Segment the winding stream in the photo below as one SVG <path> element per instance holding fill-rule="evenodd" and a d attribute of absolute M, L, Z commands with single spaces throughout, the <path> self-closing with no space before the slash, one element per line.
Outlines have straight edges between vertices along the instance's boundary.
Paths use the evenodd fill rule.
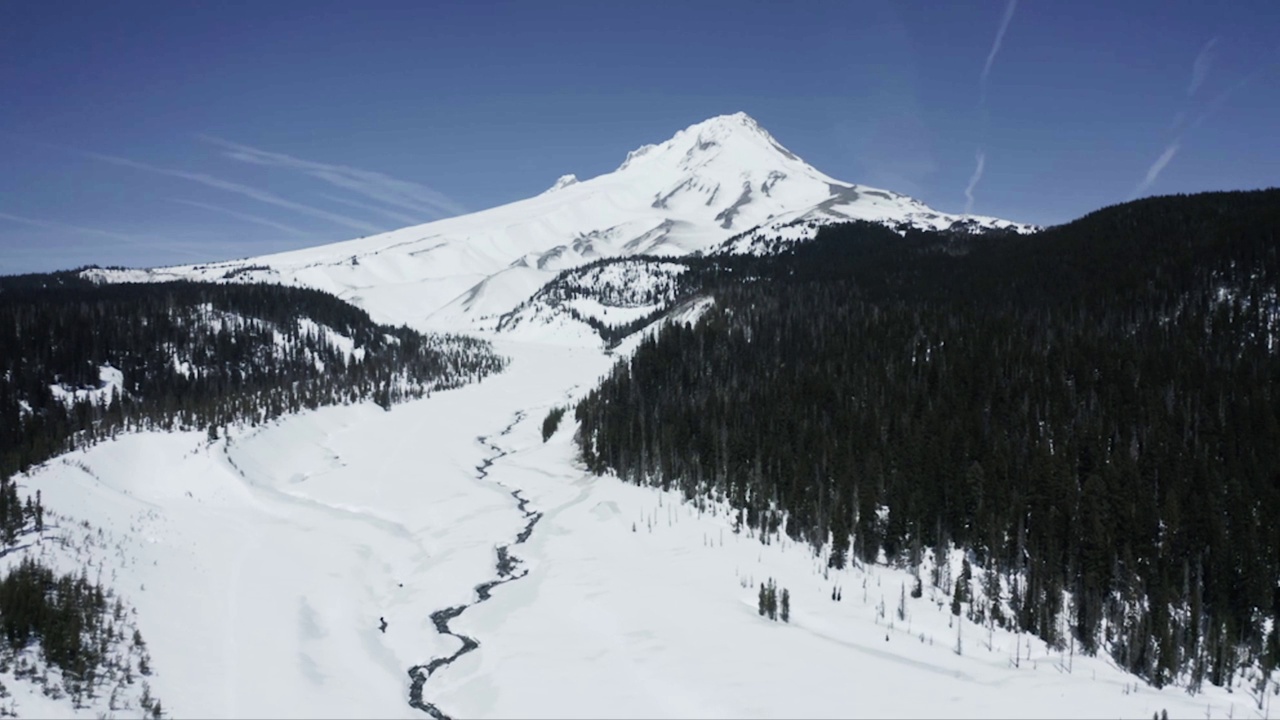
<path fill-rule="evenodd" d="M 527 541 L 542 515 L 541 511 L 529 511 L 527 499 L 523 497 L 520 490 L 513 490 L 509 493 L 517 502 L 517 507 L 527 520 L 525 526 L 512 542 L 498 547 L 496 551 L 496 578 L 478 585 L 474 588 L 477 598 L 474 602 L 434 611 L 430 617 L 439 634 L 458 638 L 463 645 L 450 656 L 435 658 L 425 664 L 411 667 L 408 672 L 411 679 L 409 702 L 411 706 L 427 713 L 437 720 L 451 720 L 449 716 L 432 703 L 423 699 L 423 689 L 427 681 L 436 670 L 449 665 L 480 646 L 479 640 L 453 631 L 448 624 L 472 606 L 490 599 L 492 588 L 523 577 L 528 573 L 527 569 L 517 572 L 521 561 L 510 552 L 510 547 Z M 477 440 L 494 452 L 477 467 L 477 480 L 488 479 L 489 470 L 494 463 L 510 453 L 490 441 L 489 436 L 481 436 Z M 526 416 L 525 411 L 518 411 L 510 424 L 496 436 L 501 437 L 508 435 Z"/>

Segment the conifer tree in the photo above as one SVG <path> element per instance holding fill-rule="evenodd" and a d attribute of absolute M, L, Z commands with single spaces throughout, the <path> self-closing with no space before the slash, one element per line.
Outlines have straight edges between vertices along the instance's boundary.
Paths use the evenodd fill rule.
<path fill-rule="evenodd" d="M 727 497 L 744 526 L 767 538 L 780 516 L 791 539 L 835 554 L 847 526 L 853 562 L 886 561 L 915 570 L 925 548 L 934 549 L 940 583 L 961 618 L 966 601 L 973 621 L 1035 634 L 1056 647 L 1078 640 L 1086 653 L 1106 650 L 1124 667 L 1155 683 L 1181 676 L 1224 684 L 1239 667 L 1262 663 L 1280 568 L 1280 527 L 1258 519 L 1280 515 L 1280 497 L 1270 485 L 1280 466 L 1253 449 L 1280 446 L 1280 411 L 1272 381 L 1280 372 L 1274 329 L 1280 266 L 1274 240 L 1280 230 L 1280 190 L 1145 199 L 1109 208 L 1028 237 L 891 230 L 869 224 L 829 226 L 781 257 L 700 257 L 681 277 L 688 291 L 713 295 L 716 304 L 694 325 L 673 325 L 641 342 L 576 408 L 583 456 L 592 471 Z M 954 584 L 944 580 L 942 556 L 952 547 L 965 554 Z M 982 573 L 979 603 L 973 573 Z"/>

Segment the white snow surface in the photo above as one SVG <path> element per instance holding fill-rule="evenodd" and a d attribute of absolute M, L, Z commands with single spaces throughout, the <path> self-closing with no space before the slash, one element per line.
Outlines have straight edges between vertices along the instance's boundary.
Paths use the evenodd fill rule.
<path fill-rule="evenodd" d="M 525 522 L 509 492 L 518 488 L 543 515 L 527 543 L 511 546 L 529 575 L 496 588 L 490 601 L 472 606 L 451 627 L 480 641 L 480 647 L 429 678 L 423 697 L 456 717 L 763 717 L 767 716 L 1146 717 L 1166 707 L 1172 715 L 1249 713 L 1250 697 L 1213 689 L 1194 697 L 1177 688 L 1154 690 L 1115 668 L 1106 658 L 1067 657 L 1028 637 L 988 631 L 963 621 L 959 656 L 946 593 L 928 587 L 920 600 L 907 598 L 905 622 L 894 616 L 908 573 L 883 567 L 823 573 L 824 559 L 805 546 L 735 535 L 726 511 L 683 503 L 677 495 L 588 474 L 575 460 L 572 412 L 547 444 L 539 433 L 546 411 L 583 395 L 614 359 L 599 349 L 498 340 L 512 366 L 502 375 L 383 411 L 370 403 L 312 411 L 212 442 L 202 433 L 135 433 L 51 461 L 21 480 L 25 491 L 41 490 L 47 507 L 106 529 L 120 544 L 99 558 L 116 591 L 134 605 L 153 658 L 152 691 L 176 717 L 424 717 L 407 705 L 410 667 L 456 651 L 458 640 L 438 634 L 428 616 L 435 610 L 475 601 L 474 586 L 495 577 L 496 546 L 511 543 Z M 756 614 L 757 585 L 770 577 L 792 593 L 791 623 L 773 622 Z M 476 470 L 486 458 L 495 459 L 486 478 Z M 57 715 L 42 701 L 30 713 Z M 703 302 L 681 310 L 694 320 Z M 842 587 L 842 602 L 829 599 L 834 586 Z"/>
<path fill-rule="evenodd" d="M 99 384 L 95 387 L 90 388 L 86 387 L 79 388 L 56 384 L 50 385 L 50 391 L 54 398 L 58 399 L 69 406 L 84 399 L 96 404 L 108 402 L 113 392 L 124 393 L 124 380 L 123 373 L 118 369 L 110 365 L 99 366 Z"/>
<path fill-rule="evenodd" d="M 667 141 L 634 150 L 617 170 L 582 182 L 568 174 L 539 196 L 476 213 L 333 244 L 243 260 L 147 270 L 88 270 L 87 276 L 104 281 L 144 281 L 182 278 L 212 280 L 264 281 L 309 286 L 328 291 L 361 306 L 380 322 L 405 323 L 424 329 L 463 330 L 490 327 L 493 318 L 514 308 L 558 272 L 598 258 L 625 255 L 676 255 L 713 251 L 731 238 L 763 225 L 759 237 L 770 237 L 774 228 L 799 221 L 802 228 L 853 218 L 937 228 L 963 221 L 982 227 L 1031 228 L 992 218 L 944 214 L 901 194 L 835 180 L 812 167 L 784 147 L 745 113 L 714 117 L 680 131 Z"/>
<path fill-rule="evenodd" d="M 922 599 L 905 598 L 905 620 L 896 618 L 897 600 L 913 579 L 906 571 L 879 566 L 824 572 L 825 559 L 804 546 L 735 534 L 724 508 L 685 504 L 677 495 L 588 474 L 575 459 L 573 411 L 547 443 L 539 432 L 547 412 L 582 397 L 643 332 L 609 353 L 562 317 L 558 323 L 524 323 L 524 334 L 483 332 L 511 362 L 505 373 L 384 410 L 370 403 L 304 412 L 258 428 L 234 427 L 214 442 L 203 433 L 135 433 L 51 460 L 21 479 L 22 493 L 40 490 L 49 509 L 105 529 L 118 543 L 99 560 L 115 591 L 133 606 L 153 657 L 152 691 L 175 717 L 425 717 L 409 706 L 410 668 L 456 652 L 461 642 L 438 633 L 429 616 L 436 610 L 476 602 L 475 586 L 496 578 L 496 552 L 527 526 L 510 491 L 518 490 L 542 516 L 526 542 L 510 546 L 527 575 L 497 587 L 450 623 L 481 646 L 430 676 L 422 697 L 454 717 L 1110 717 L 1259 715 L 1248 689 L 1156 690 L 1116 668 L 1106 657 L 1066 657 L 1033 639 L 953 621 L 946 594 L 927 585 Z M 889 221 L 924 222 L 908 198 L 833 181 L 792 156 L 745 114 L 695 124 L 668 141 L 634 151 L 618 171 L 501 208 L 339 244 L 237 262 L 133 272 L 93 271 L 102 280 L 189 278 L 284 281 L 332 291 L 366 308 L 377 320 L 465 330 L 515 308 L 561 270 L 607 255 L 704 252 L 763 222 L 791 222 L 807 212 L 866 209 Z M 792 622 L 769 621 L 756 613 L 757 586 L 771 577 L 791 592 Z M 619 295 L 598 308 L 574 298 L 579 312 L 641 312 L 647 305 Z M 669 322 L 695 322 L 712 301 L 687 301 L 645 332 Z M 611 278 L 636 290 L 659 287 L 665 273 Z M 58 715 L 40 699 L 19 713 Z"/>
<path fill-rule="evenodd" d="M 578 183 L 579 181 L 575 174 L 566 174 L 557 179 L 553 186 L 544 192 L 551 192 Z"/>
<path fill-rule="evenodd" d="M 600 339 L 587 320 L 592 319 L 609 326 L 617 326 L 641 319 L 666 308 L 677 298 L 675 281 L 689 269 L 685 264 L 669 260 L 646 260 L 636 258 L 564 271 L 555 281 L 546 283 L 528 299 L 498 319 L 495 328 L 512 337 L 560 343 L 581 344 L 599 343 Z"/>

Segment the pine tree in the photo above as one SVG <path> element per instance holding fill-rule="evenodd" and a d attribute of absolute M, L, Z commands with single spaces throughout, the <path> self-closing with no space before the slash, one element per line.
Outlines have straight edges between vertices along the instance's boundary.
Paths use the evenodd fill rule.
<path fill-rule="evenodd" d="M 767 614 L 770 620 L 777 620 L 778 601 L 775 581 L 771 578 L 767 582 L 766 603 Z"/>

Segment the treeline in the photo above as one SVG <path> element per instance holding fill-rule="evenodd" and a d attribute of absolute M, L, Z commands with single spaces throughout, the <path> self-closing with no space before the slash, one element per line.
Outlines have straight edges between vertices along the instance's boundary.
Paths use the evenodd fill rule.
<path fill-rule="evenodd" d="M 114 608 L 108 606 L 107 594 L 101 586 L 72 575 L 56 576 L 54 571 L 28 556 L 0 579 L 0 627 L 5 645 L 12 650 L 19 650 L 34 642 L 40 642 L 47 662 L 70 673 L 83 675 L 100 664 L 98 639 L 107 629 Z"/>
<path fill-rule="evenodd" d="M 47 695 L 56 699 L 67 693 L 77 708 L 86 707 L 85 700 L 96 697 L 104 688 L 111 691 L 110 710 L 126 709 L 130 701 L 122 697 L 122 690 L 151 674 L 149 651 L 139 631 L 132 627 L 123 602 L 100 584 L 90 581 L 86 575 L 61 574 L 27 555 L 0 578 L 0 661 L 7 669 L 13 666 L 15 677 L 31 677 Z M 37 645 L 45 662 L 61 672 L 61 683 L 53 683 L 37 662 L 21 657 L 23 650 Z M 158 718 L 164 716 L 161 702 L 151 696 L 144 679 L 140 705 L 144 716 Z"/>
<path fill-rule="evenodd" d="M 824 228 L 815 240 L 753 268 L 759 282 L 710 284 L 717 303 L 696 326 L 674 325 L 639 345 L 576 409 L 582 457 L 593 471 L 725 498 L 739 511 L 740 523 L 827 548 L 832 567 L 880 559 L 914 568 L 926 549 L 963 548 L 981 571 L 959 577 L 955 591 L 973 619 L 1037 634 L 1052 645 L 1107 650 L 1121 665 L 1154 683 L 1228 684 L 1243 667 L 1259 665 L 1267 677 L 1280 660 L 1280 414 L 1280 244 L 1280 190 L 1155 198 L 1113 207 L 1029 237 L 910 232 L 904 237 L 870 223 Z"/>
<path fill-rule="evenodd" d="M 602 258 L 581 266 L 562 271 L 530 298 L 502 316 L 497 325 L 497 330 L 510 330 L 524 320 L 529 313 L 544 309 L 562 313 L 589 326 L 611 347 L 663 316 L 673 304 L 702 290 L 710 284 L 724 281 L 736 270 L 735 281 L 741 276 L 741 271 L 759 265 L 758 259 L 750 256 L 716 257 L 689 256 L 671 257 L 637 255 L 622 257 Z M 650 312 L 628 321 L 610 323 L 576 309 L 571 302 L 582 299 L 617 308 L 653 308 Z"/>
<path fill-rule="evenodd" d="M 259 423 L 301 409 L 373 399 L 384 406 L 469 382 L 501 370 L 505 362 L 484 341 L 458 336 L 426 335 L 408 328 L 378 325 L 362 310 L 318 290 L 271 285 L 180 282 L 95 285 L 68 273 L 0 278 L 0 478 L 56 455 L 125 430 L 216 428 L 235 422 Z M 106 388 L 103 372 L 123 378 L 121 386 Z"/>
<path fill-rule="evenodd" d="M 99 583 L 91 582 L 83 568 L 79 574 L 59 574 L 29 553 L 24 553 L 18 562 L 10 564 L 0 576 L 0 671 L 13 671 L 16 678 L 30 677 L 50 697 L 69 695 L 77 708 L 105 688 L 111 689 L 112 710 L 117 710 L 122 688 L 136 682 L 135 670 L 140 676 L 150 675 L 150 657 L 140 632 L 133 626 L 122 601 Z M 46 513 L 40 492 L 21 501 L 15 480 L 0 477 L 0 558 L 45 541 Z M 163 712 L 159 701 L 143 695 L 144 714 L 159 718 Z M 53 683 L 40 661 L 60 671 L 62 681 Z M 39 648 L 39 656 L 24 655 L 24 650 Z M 0 685 L 0 698 L 6 693 Z"/>

